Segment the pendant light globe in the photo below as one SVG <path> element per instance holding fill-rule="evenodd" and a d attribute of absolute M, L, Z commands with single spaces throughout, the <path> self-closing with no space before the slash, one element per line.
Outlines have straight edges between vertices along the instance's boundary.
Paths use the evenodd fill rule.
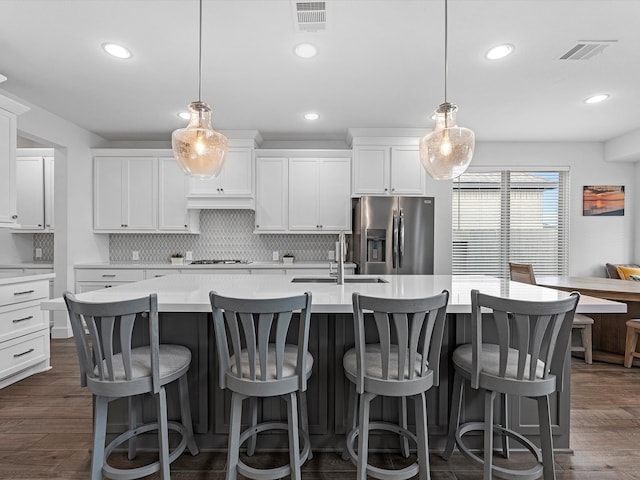
<path fill-rule="evenodd" d="M 420 140 L 420 156 L 423 167 L 435 180 L 451 180 L 465 172 L 471 162 L 475 147 L 475 135 L 473 131 L 467 128 L 457 126 L 455 116 L 458 106 L 448 103 L 442 103 L 435 113 L 435 126 L 432 132 L 426 134 Z"/>
<path fill-rule="evenodd" d="M 228 139 L 220 133 L 213 130 L 211 123 L 211 108 L 205 102 L 197 101 L 189 105 L 190 120 L 187 127 L 175 130 L 172 134 L 172 147 L 175 158 L 185 173 L 191 176 L 203 178 L 215 177 L 219 174 L 224 164 L 228 147 Z"/>
<path fill-rule="evenodd" d="M 207 103 L 201 101 L 202 71 L 202 0 L 199 0 L 199 49 L 198 53 L 199 59 L 198 100 L 189 104 L 189 112 L 190 118 L 187 127 L 175 130 L 172 134 L 172 149 L 177 162 L 187 175 L 200 178 L 208 178 L 217 176 L 224 165 L 228 148 L 228 140 L 224 135 L 213 130 L 211 123 L 211 109 Z"/>

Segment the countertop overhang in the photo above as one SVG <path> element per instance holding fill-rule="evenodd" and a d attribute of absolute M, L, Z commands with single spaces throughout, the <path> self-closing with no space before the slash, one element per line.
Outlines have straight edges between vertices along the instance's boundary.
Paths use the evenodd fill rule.
<path fill-rule="evenodd" d="M 262 275 L 184 274 L 169 275 L 99 290 L 78 294 L 79 299 L 90 302 L 114 301 L 139 297 L 153 293 L 158 295 L 159 312 L 210 312 L 209 292 L 214 291 L 231 297 L 248 298 L 282 297 L 312 291 L 312 313 L 352 313 L 352 293 L 390 298 L 417 298 L 436 294 L 446 289 L 450 292 L 448 313 L 471 313 L 470 290 L 477 289 L 488 294 L 510 298 L 535 301 L 554 300 L 567 297 L 568 292 L 481 275 L 376 275 L 389 283 L 352 283 L 343 285 L 314 283 L 291 283 L 292 278 L 305 275 Z M 582 295 L 577 311 L 581 313 L 626 313 L 626 304 Z M 66 310 L 62 297 L 41 303 L 43 310 Z M 347 275 L 346 278 L 365 278 L 373 275 Z"/>

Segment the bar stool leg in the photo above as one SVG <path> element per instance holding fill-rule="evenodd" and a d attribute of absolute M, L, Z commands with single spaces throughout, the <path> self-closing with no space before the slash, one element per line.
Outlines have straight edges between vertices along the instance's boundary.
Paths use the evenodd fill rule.
<path fill-rule="evenodd" d="M 407 404 L 406 397 L 399 397 L 399 424 L 405 431 L 408 427 L 407 412 Z M 400 438 L 400 448 L 402 455 L 406 458 L 408 458 L 410 454 L 409 447 L 409 441 L 406 436 L 402 435 Z"/>
<path fill-rule="evenodd" d="M 237 469 L 239 457 L 239 444 L 242 416 L 242 404 L 245 397 L 233 391 L 232 395 L 230 417 L 230 426 L 228 450 L 227 463 L 227 471 L 226 480 L 236 480 L 237 476 Z"/>
<path fill-rule="evenodd" d="M 91 470 L 92 468 L 91 479 L 94 480 L 103 480 L 102 470 L 104 461 L 104 459 L 106 432 L 108 401 L 107 397 L 95 396 L 95 403 L 94 433 L 93 444 L 92 463 Z"/>
<path fill-rule="evenodd" d="M 417 445 L 417 453 L 419 469 L 419 480 L 430 480 L 430 464 L 429 459 L 428 432 L 427 421 L 426 398 L 425 393 L 423 392 L 413 397 L 415 402 L 415 413 Z"/>
<path fill-rule="evenodd" d="M 166 391 L 163 385 L 157 395 L 158 423 L 159 460 L 160 468 L 160 478 L 163 480 L 170 480 L 169 444 L 168 435 L 168 427 L 167 408 Z"/>
<path fill-rule="evenodd" d="M 494 404 L 496 393 L 492 391 L 486 391 L 485 396 L 484 432 L 484 480 L 492 480 L 493 458 L 493 442 Z"/>
<path fill-rule="evenodd" d="M 554 464 L 553 441 L 552 443 L 551 424 L 549 402 L 549 397 L 545 395 L 537 398 L 539 420 L 540 426 L 540 439 L 542 455 L 543 471 L 543 476 L 544 480 L 555 480 L 556 478 Z"/>
<path fill-rule="evenodd" d="M 464 382 L 462 376 L 456 372 L 454 376 L 454 382 L 452 395 L 451 412 L 449 423 L 449 428 L 446 446 L 442 456 L 443 460 L 448 460 L 453 453 L 455 446 L 455 435 L 460 421 Z"/>

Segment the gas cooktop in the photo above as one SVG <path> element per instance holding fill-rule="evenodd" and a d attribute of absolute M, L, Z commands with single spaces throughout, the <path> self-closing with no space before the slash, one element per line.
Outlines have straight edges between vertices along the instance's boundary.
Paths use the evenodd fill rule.
<path fill-rule="evenodd" d="M 245 260 L 229 259 L 204 259 L 202 260 L 196 260 L 191 262 L 192 265 L 213 264 L 247 264 L 251 262 Z"/>

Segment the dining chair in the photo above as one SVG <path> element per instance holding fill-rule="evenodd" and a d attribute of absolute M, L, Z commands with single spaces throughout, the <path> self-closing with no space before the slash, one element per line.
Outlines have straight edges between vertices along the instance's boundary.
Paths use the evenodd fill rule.
<path fill-rule="evenodd" d="M 125 480 L 141 478 L 159 471 L 161 480 L 170 480 L 170 463 L 177 459 L 187 447 L 192 455 L 199 454 L 193 433 L 187 376 L 191 361 L 191 351 L 182 345 L 160 344 L 159 339 L 158 311 L 156 294 L 134 299 L 109 302 L 87 302 L 79 300 L 70 292 L 64 292 L 63 297 L 67 307 L 80 366 L 81 385 L 88 388 L 94 397 L 94 426 L 91 471 L 91 480 L 100 480 L 105 476 L 112 479 Z M 129 460 L 135 459 L 137 436 L 157 429 L 159 460 L 150 464 L 126 469 L 114 467 L 108 463 L 109 455 L 127 441 Z M 128 430 L 120 434 L 105 447 L 108 407 L 110 401 L 128 398 L 129 414 Z M 154 396 L 157 412 L 156 422 L 139 425 L 137 419 L 137 402 L 143 394 Z M 166 386 L 178 381 L 178 396 L 182 422 L 168 421 Z M 148 345 L 134 346 L 134 326 L 138 323 L 148 331 Z M 179 444 L 169 452 L 169 429 L 178 432 L 181 437 Z"/>
<path fill-rule="evenodd" d="M 369 476 L 380 479 L 395 480 L 407 479 L 417 475 L 422 480 L 430 479 L 426 393 L 431 387 L 439 385 L 440 359 L 446 311 L 449 295 L 448 290 L 437 295 L 424 298 L 405 298 L 393 299 L 352 294 L 354 319 L 355 346 L 343 355 L 343 365 L 345 374 L 359 398 L 357 407 L 354 395 L 349 395 L 351 399 L 348 412 L 350 430 L 346 436 L 344 457 L 349 457 L 357 467 L 357 479 L 364 480 Z M 385 469 L 368 464 L 369 435 L 371 430 L 381 430 L 399 434 L 402 439 L 411 439 L 416 446 L 418 461 L 401 469 Z M 401 411 L 398 425 L 383 421 L 371 422 L 369 413 L 372 400 L 379 396 L 394 397 L 400 399 Z M 406 427 L 406 398 L 414 401 L 416 430 L 415 434 Z M 404 455 L 409 456 L 408 445 L 403 440 L 400 445 Z M 357 452 L 353 446 L 357 438 Z"/>
<path fill-rule="evenodd" d="M 483 480 L 490 480 L 495 477 L 507 479 L 537 479 L 542 475 L 545 480 L 555 479 L 553 444 L 551 428 L 550 395 L 563 389 L 563 372 L 570 341 L 572 321 L 580 296 L 576 291 L 563 299 L 550 301 L 531 301 L 508 299 L 481 293 L 477 290 L 471 290 L 471 341 L 457 347 L 453 352 L 454 378 L 449 432 L 443 458 L 448 461 L 457 445 L 462 454 L 474 463 L 483 466 Z M 539 420 L 540 450 L 530 439 L 502 424 L 494 423 L 494 401 L 497 394 L 513 397 L 528 397 L 536 400 Z M 517 441 L 533 454 L 537 464 L 527 469 L 514 469 L 494 464 L 494 433 Z M 465 382 L 473 389 L 484 391 L 484 420 L 460 424 Z M 484 432 L 483 457 L 478 456 L 465 442 L 465 434 L 478 431 Z M 491 330 L 495 331 L 493 343 L 487 335 Z M 503 451 L 507 457 L 508 452 L 503 445 Z"/>
<path fill-rule="evenodd" d="M 624 360 L 624 367 L 631 368 L 634 358 L 640 358 L 640 353 L 636 351 L 638 340 L 640 336 L 640 319 L 631 319 L 626 322 L 626 334 L 625 353 Z"/>
<path fill-rule="evenodd" d="M 307 381 L 312 374 L 313 358 L 308 349 L 312 294 L 308 293 L 282 298 L 249 299 L 226 297 L 210 291 L 210 297 L 219 363 L 219 388 L 231 390 L 230 429 L 228 447 L 226 480 L 235 480 L 239 474 L 249 478 L 264 480 L 282 478 L 289 475 L 294 480 L 301 480 L 301 465 L 312 456 L 310 445 L 306 399 Z M 286 430 L 288 434 L 289 452 L 289 465 L 263 469 L 250 466 L 239 458 L 240 448 L 248 439 L 247 454 L 252 455 L 255 449 L 255 438 L 259 433 L 273 430 Z M 281 397 L 287 404 L 287 421 L 265 421 L 257 424 L 257 400 L 270 397 Z M 242 407 L 244 399 L 250 399 L 251 425 L 241 432 L 242 416 Z M 298 342 L 288 344 L 296 337 Z M 303 444 L 300 449 L 300 437 Z"/>
<path fill-rule="evenodd" d="M 595 322 L 592 318 L 585 315 L 576 313 L 574 316 L 573 326 L 573 330 L 580 332 L 581 345 L 571 345 L 571 352 L 584 352 L 585 363 L 592 364 L 593 360 L 592 351 L 592 326 Z M 509 265 L 511 280 L 529 284 L 536 285 L 536 280 L 532 264 L 526 263 L 514 263 L 510 262 Z"/>

